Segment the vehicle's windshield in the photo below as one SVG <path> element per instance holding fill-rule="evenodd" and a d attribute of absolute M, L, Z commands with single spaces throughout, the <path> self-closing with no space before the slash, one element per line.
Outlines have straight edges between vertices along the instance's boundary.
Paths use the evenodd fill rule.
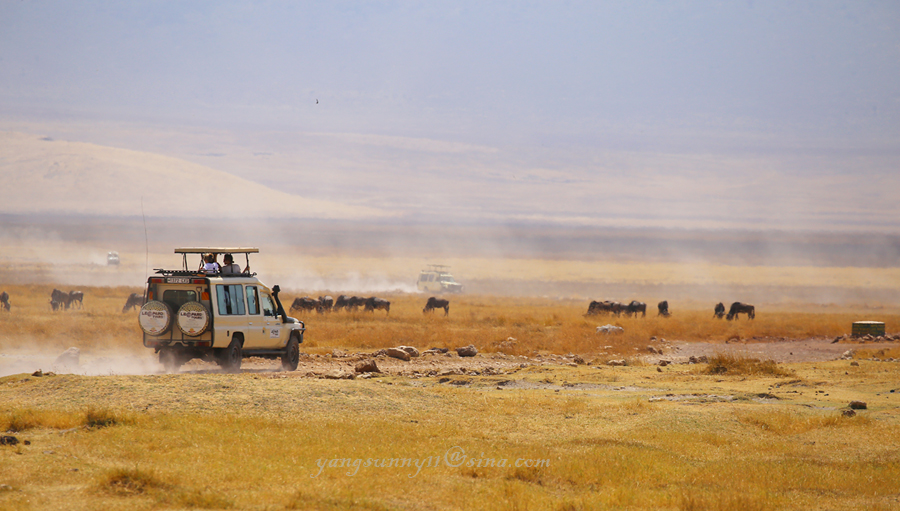
<path fill-rule="evenodd" d="M 449 275 L 441 275 L 439 278 L 439 282 L 455 283 L 453 276 Z"/>

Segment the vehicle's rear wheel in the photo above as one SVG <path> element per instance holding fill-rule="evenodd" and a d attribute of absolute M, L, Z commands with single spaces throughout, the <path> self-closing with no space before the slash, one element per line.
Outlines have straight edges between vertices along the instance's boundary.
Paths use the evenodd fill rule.
<path fill-rule="evenodd" d="M 283 369 L 287 371 L 295 371 L 299 364 L 299 344 L 296 336 L 292 336 L 287 345 L 286 350 L 281 359 Z"/>
<path fill-rule="evenodd" d="M 242 340 L 239 336 L 235 335 L 227 348 L 222 352 L 219 365 L 228 372 L 239 372 L 240 370 L 242 358 Z"/>
<path fill-rule="evenodd" d="M 159 353 L 159 362 L 167 373 L 172 373 L 177 372 L 182 364 L 182 359 L 176 351 L 170 348 L 164 348 Z"/>

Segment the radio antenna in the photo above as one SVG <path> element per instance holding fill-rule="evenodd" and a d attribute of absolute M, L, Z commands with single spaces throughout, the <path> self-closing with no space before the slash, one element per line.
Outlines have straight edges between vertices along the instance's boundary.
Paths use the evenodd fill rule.
<path fill-rule="evenodd" d="M 148 277 L 149 273 L 149 247 L 147 230 L 146 219 L 144 212 L 143 201 L 143 196 L 141 196 L 141 205 L 142 217 L 145 234 L 145 281 Z"/>

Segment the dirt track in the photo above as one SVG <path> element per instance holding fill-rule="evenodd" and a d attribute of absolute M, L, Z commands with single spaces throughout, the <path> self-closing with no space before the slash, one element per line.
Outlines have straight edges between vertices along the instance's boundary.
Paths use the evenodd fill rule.
<path fill-rule="evenodd" d="M 368 377 L 355 372 L 355 365 L 361 361 L 374 359 L 381 374 L 414 378 L 430 376 L 505 374 L 530 365 L 572 365 L 588 363 L 602 363 L 608 358 L 622 358 L 602 356 L 595 359 L 569 355 L 554 355 L 516 356 L 499 353 L 480 353 L 474 357 L 460 357 L 452 351 L 446 354 L 424 354 L 406 361 L 382 355 L 373 357 L 371 353 L 348 353 L 335 350 L 325 355 L 301 354 L 300 365 L 292 377 L 331 378 Z M 675 363 L 687 363 L 691 357 L 709 356 L 721 353 L 786 363 L 819 362 L 839 359 L 846 351 L 864 349 L 874 350 L 900 347 L 899 342 L 832 343 L 833 339 L 787 339 L 779 338 L 765 341 L 718 343 L 673 341 L 662 345 L 662 355 L 647 352 L 634 354 L 652 365 L 663 359 Z M 83 356 L 77 369 L 54 367 L 54 358 L 45 355 L 7 354 L 0 356 L 0 376 L 19 373 L 30 373 L 38 370 L 93 375 L 122 374 L 157 374 L 163 372 L 152 352 L 145 355 L 89 357 Z M 243 360 L 242 371 L 264 373 L 281 371 L 280 361 L 255 358 Z M 208 373 L 221 371 L 214 363 L 192 360 L 181 368 L 181 373 Z"/>

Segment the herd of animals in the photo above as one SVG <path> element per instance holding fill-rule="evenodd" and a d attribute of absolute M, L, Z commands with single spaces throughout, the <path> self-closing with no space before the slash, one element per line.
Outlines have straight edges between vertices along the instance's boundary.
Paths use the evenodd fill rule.
<path fill-rule="evenodd" d="M 289 310 L 314 311 L 322 313 L 345 310 L 349 312 L 357 311 L 361 306 L 365 312 L 384 310 L 388 315 L 390 311 L 390 301 L 376 297 L 364 297 L 340 295 L 335 299 L 326 295 L 314 299 L 310 297 L 297 297 L 292 304 Z M 613 301 L 594 301 L 590 302 L 586 315 L 609 314 L 619 316 L 623 314 L 636 317 L 640 313 L 642 318 L 646 316 L 646 304 L 635 300 L 626 304 Z M 53 311 L 67 310 L 71 307 L 83 308 L 83 292 L 74 290 L 67 293 L 54 288 L 51 294 L 50 306 Z M 755 306 L 739 302 L 733 302 L 727 313 L 724 304 L 720 302 L 714 308 L 714 318 L 720 319 L 724 317 L 728 320 L 737 319 L 740 314 L 746 314 L 749 319 L 755 319 Z M 445 315 L 449 315 L 449 300 L 432 296 L 427 301 L 422 313 L 434 312 L 435 309 L 444 309 Z M 140 307 L 145 303 L 143 295 L 138 293 L 130 293 L 121 313 Z M 0 294 L 0 310 L 10 311 L 11 307 L 8 293 L 3 290 Z M 671 315 L 667 301 L 658 302 L 658 316 L 667 317 Z"/>
<path fill-rule="evenodd" d="M 611 314 L 618 316 L 624 313 L 627 316 L 632 316 L 636 317 L 639 312 L 642 317 L 646 316 L 646 304 L 638 301 L 632 301 L 627 304 L 611 301 L 592 301 L 589 305 L 586 315 Z M 719 302 L 715 307 L 713 317 L 719 319 L 725 317 L 728 321 L 739 318 L 739 314 L 746 314 L 750 320 L 755 318 L 755 306 L 738 302 L 734 302 L 726 315 L 724 303 Z M 670 313 L 668 301 L 663 301 L 658 303 L 658 316 L 668 317 L 672 314 Z"/>

